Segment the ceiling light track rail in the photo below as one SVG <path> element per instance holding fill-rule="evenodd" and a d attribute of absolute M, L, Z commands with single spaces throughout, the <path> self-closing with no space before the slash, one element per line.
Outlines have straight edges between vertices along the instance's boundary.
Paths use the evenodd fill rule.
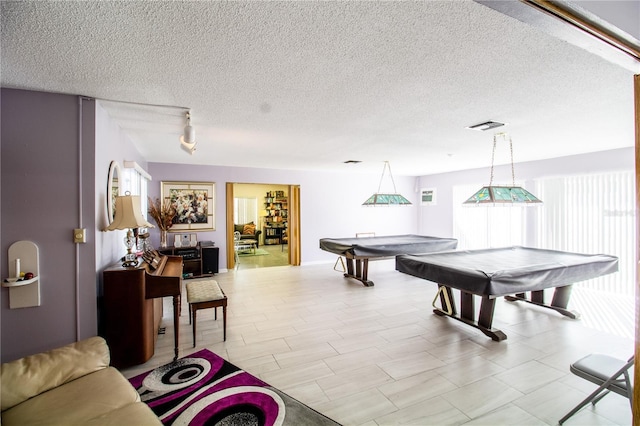
<path fill-rule="evenodd" d="M 138 102 L 128 101 L 117 100 L 104 98 L 95 98 L 96 100 L 101 101 L 116 103 L 131 105 L 151 107 L 156 108 L 160 108 L 171 109 L 190 112 L 191 108 L 180 106 L 157 104 L 142 103 Z"/>

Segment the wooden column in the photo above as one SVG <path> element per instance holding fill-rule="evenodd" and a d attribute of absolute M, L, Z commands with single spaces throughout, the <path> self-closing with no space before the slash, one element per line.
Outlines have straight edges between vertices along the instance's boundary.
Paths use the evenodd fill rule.
<path fill-rule="evenodd" d="M 234 245 L 234 221 L 233 217 L 234 211 L 234 182 L 227 182 L 225 186 L 226 190 L 226 195 L 225 199 L 226 205 L 226 230 L 227 236 L 226 240 L 227 258 L 227 269 L 230 271 L 234 270 L 235 266 L 235 259 L 234 254 L 235 250 Z"/>
<path fill-rule="evenodd" d="M 288 239 L 289 261 L 290 265 L 295 266 L 299 266 L 301 263 L 301 243 L 300 202 L 300 185 L 289 185 L 289 200 L 288 205 L 289 209 L 288 216 Z"/>

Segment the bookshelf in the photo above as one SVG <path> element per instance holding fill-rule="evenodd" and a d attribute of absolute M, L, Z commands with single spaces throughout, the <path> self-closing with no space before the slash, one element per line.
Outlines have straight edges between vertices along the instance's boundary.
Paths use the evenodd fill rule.
<path fill-rule="evenodd" d="M 282 240 L 283 234 L 287 227 L 288 211 L 288 199 L 284 191 L 270 191 L 266 193 L 264 205 L 265 205 L 266 216 L 264 218 L 264 244 L 267 245 L 282 244 Z"/>

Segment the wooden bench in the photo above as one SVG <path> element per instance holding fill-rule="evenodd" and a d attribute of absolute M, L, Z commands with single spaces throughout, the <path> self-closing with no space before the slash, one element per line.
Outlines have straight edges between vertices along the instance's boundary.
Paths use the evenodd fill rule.
<path fill-rule="evenodd" d="M 223 340 L 226 341 L 226 319 L 227 297 L 216 281 L 212 279 L 202 280 L 191 281 L 186 284 L 187 300 L 189 307 L 189 316 L 193 331 L 193 347 L 196 347 L 196 314 L 198 309 L 214 308 L 214 319 L 217 320 L 217 307 L 223 307 Z"/>

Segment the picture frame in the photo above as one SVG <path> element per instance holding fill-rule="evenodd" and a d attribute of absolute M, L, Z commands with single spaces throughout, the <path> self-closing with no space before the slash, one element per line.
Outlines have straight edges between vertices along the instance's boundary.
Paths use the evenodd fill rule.
<path fill-rule="evenodd" d="M 436 205 L 436 189 L 434 188 L 422 188 L 420 194 L 421 205 Z"/>
<path fill-rule="evenodd" d="M 173 224 L 168 232 L 182 232 L 186 230 L 197 231 L 211 231 L 215 230 L 215 183 L 210 182 L 161 181 L 161 198 L 164 200 L 169 200 L 176 209 L 177 213 L 173 220 Z"/>

